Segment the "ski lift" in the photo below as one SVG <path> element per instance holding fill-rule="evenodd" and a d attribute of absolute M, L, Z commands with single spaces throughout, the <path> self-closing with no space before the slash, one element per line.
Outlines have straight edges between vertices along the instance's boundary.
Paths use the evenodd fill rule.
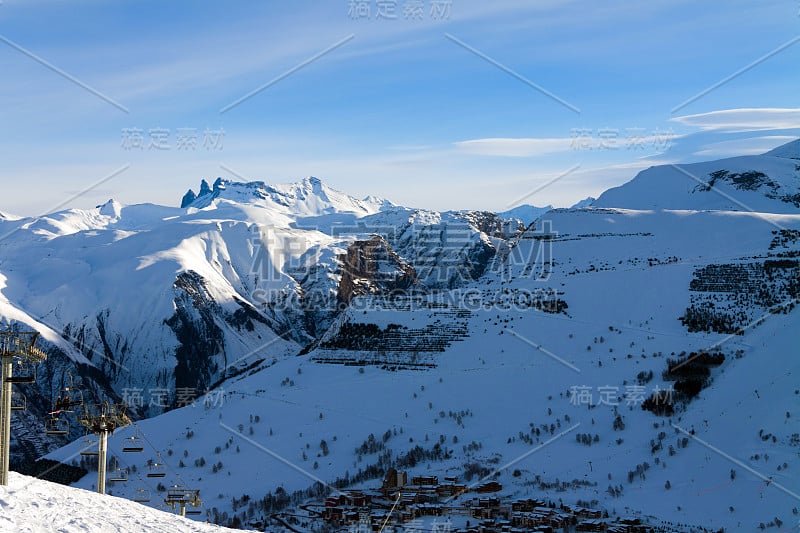
<path fill-rule="evenodd" d="M 148 467 L 146 476 L 149 478 L 161 478 L 166 477 L 166 466 L 162 463 L 156 462 L 152 462 Z"/>
<path fill-rule="evenodd" d="M 62 393 L 68 393 L 78 390 L 76 386 L 71 372 L 67 371 L 64 375 L 66 378 L 67 384 L 61 389 Z"/>
<path fill-rule="evenodd" d="M 165 500 L 166 503 L 172 503 L 180 501 L 184 499 L 186 491 L 177 484 L 167 489 L 167 492 Z"/>
<path fill-rule="evenodd" d="M 122 467 L 117 467 L 109 473 L 108 480 L 110 482 L 128 482 L 128 476 L 127 471 L 121 468 Z"/>
<path fill-rule="evenodd" d="M 11 383 L 28 384 L 36 382 L 36 365 L 31 362 L 20 359 L 13 361 L 13 365 L 12 376 L 5 379 L 6 383 Z"/>
<path fill-rule="evenodd" d="M 195 516 L 203 514 L 202 503 L 198 497 L 193 501 L 189 502 L 190 507 L 185 508 L 185 515 L 190 516 Z"/>
<path fill-rule="evenodd" d="M 83 405 L 82 393 L 79 391 L 74 391 L 72 396 L 67 392 L 63 397 L 59 395 L 54 402 L 54 411 L 69 413 L 75 412 L 73 407 Z"/>
<path fill-rule="evenodd" d="M 83 395 L 82 391 L 71 386 L 68 386 L 61 390 L 61 393 L 56 400 L 55 405 L 55 410 L 71 413 L 75 410 L 73 408 L 77 406 L 82 406 L 84 403 Z"/>
<path fill-rule="evenodd" d="M 26 396 L 23 394 L 18 392 L 12 391 L 11 404 L 11 411 L 22 411 L 26 410 L 27 404 Z"/>
<path fill-rule="evenodd" d="M 81 456 L 90 457 L 96 457 L 100 454 L 96 448 L 97 446 L 97 442 L 88 437 L 87 437 L 85 441 L 85 445 L 81 451 L 79 452 Z"/>
<path fill-rule="evenodd" d="M 113 468 L 111 468 L 107 478 L 108 482 L 128 482 L 128 474 L 127 470 L 122 468 L 116 458 L 112 458 L 112 462 Z"/>
<path fill-rule="evenodd" d="M 124 439 L 122 450 L 124 452 L 142 452 L 144 449 L 143 443 L 141 438 L 138 434 L 138 429 L 136 434 L 131 436 Z"/>
<path fill-rule="evenodd" d="M 134 502 L 143 503 L 147 503 L 151 502 L 151 495 L 150 491 L 141 487 L 137 489 L 133 499 Z"/>
<path fill-rule="evenodd" d="M 51 418 L 46 422 L 45 427 L 45 434 L 51 436 L 59 436 L 68 435 L 69 431 L 69 424 L 68 420 L 58 418 L 57 416 L 51 416 Z"/>

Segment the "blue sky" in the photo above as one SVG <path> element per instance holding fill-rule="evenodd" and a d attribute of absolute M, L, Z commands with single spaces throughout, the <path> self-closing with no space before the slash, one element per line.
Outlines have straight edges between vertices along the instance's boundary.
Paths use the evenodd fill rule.
<path fill-rule="evenodd" d="M 800 129 L 800 4 L 799 0 L 599 2 L 558 0 L 422 1 L 422 15 L 406 12 L 413 0 L 247 2 L 56 0 L 4 0 L 0 5 L 0 148 L 1 210 L 21 215 L 39 215 L 68 200 L 68 207 L 92 207 L 112 197 L 123 203 L 148 202 L 174 204 L 203 178 L 257 179 L 278 183 L 315 175 L 333 187 L 358 196 L 379 195 L 405 205 L 437 209 L 506 209 L 522 197 L 572 168 L 567 176 L 526 199 L 526 203 L 567 205 L 630 179 L 640 169 L 659 162 L 705 159 L 763 151 L 797 136 Z M 126 165 L 126 170 L 80 197 L 71 198 Z M 230 109 L 234 102 L 291 70 L 285 77 Z M 675 108 L 749 66 L 747 70 L 680 108 Z M 178 138 L 196 140 L 195 148 L 177 149 Z M 368 5 L 370 14 L 356 12 L 354 4 Z M 137 131 L 145 145 L 136 149 Z M 163 150 L 150 145 L 161 138 Z"/>

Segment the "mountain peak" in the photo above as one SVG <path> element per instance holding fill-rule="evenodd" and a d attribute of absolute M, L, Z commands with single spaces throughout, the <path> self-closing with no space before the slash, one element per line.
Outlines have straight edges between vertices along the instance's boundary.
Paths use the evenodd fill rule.
<path fill-rule="evenodd" d="M 588 197 L 576 203 L 569 208 L 571 209 L 580 209 L 591 206 L 597 199 L 591 196 Z"/>
<path fill-rule="evenodd" d="M 800 159 L 800 139 L 796 139 L 785 144 L 777 147 L 765 153 L 764 155 L 792 159 Z"/>
<path fill-rule="evenodd" d="M 202 179 L 201 182 L 200 191 L 197 197 L 201 196 L 209 195 L 212 191 L 208 183 L 205 179 Z"/>
<path fill-rule="evenodd" d="M 382 198 L 369 197 L 365 200 L 361 200 L 329 187 L 319 178 L 310 175 L 295 183 L 270 185 L 261 181 L 241 182 L 217 178 L 211 186 L 204 178 L 201 182 L 199 195 L 190 188 L 181 200 L 181 208 L 193 207 L 202 209 L 213 205 L 217 199 L 238 204 L 249 204 L 297 216 L 314 216 L 337 213 L 351 213 L 361 216 L 369 215 L 396 205 Z"/>
<path fill-rule="evenodd" d="M 109 199 L 105 204 L 99 205 L 97 207 L 100 211 L 101 215 L 117 218 L 121 217 L 121 212 L 123 207 L 120 203 L 113 199 Z"/>
<path fill-rule="evenodd" d="M 181 204 L 181 208 L 185 208 L 191 205 L 197 198 L 197 196 L 192 189 L 189 189 L 182 199 Z"/>
<path fill-rule="evenodd" d="M 517 219 L 527 226 L 537 219 L 543 214 L 553 209 L 553 205 L 548 205 L 543 207 L 539 207 L 527 204 L 523 204 L 502 212 L 495 213 L 502 219 Z"/>

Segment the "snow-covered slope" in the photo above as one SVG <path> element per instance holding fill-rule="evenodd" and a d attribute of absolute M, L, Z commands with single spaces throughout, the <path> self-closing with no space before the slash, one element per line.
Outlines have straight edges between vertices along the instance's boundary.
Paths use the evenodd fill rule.
<path fill-rule="evenodd" d="M 173 514 L 152 509 L 124 499 L 104 496 L 79 489 L 70 488 L 11 472 L 9 478 L 9 486 L 0 486 L 0 531 L 23 533 L 39 533 L 57 531 L 63 533 L 78 533 L 108 531 L 138 533 L 143 531 L 163 533 L 199 533 L 232 531 L 215 525 L 199 523 Z"/>
<path fill-rule="evenodd" d="M 793 141 L 775 148 L 763 155 L 774 157 L 785 158 L 800 160 L 800 139 Z"/>
<path fill-rule="evenodd" d="M 42 217 L 0 222 L 0 324 L 23 324 L 43 332 L 42 346 L 52 354 L 37 384 L 39 402 L 30 409 L 40 415 L 48 411 L 69 373 L 85 377 L 100 398 L 122 399 L 128 391 L 143 391 L 142 404 L 132 406 L 135 415 L 150 416 L 178 404 L 177 389 L 189 389 L 198 395 L 237 375 L 263 363 L 293 355 L 318 338 L 333 321 L 341 304 L 365 286 L 390 287 L 372 278 L 392 275 L 369 265 L 342 281 L 348 249 L 376 234 L 384 236 L 391 252 L 416 271 L 410 275 L 417 287 L 450 288 L 480 275 L 494 254 L 514 232 L 505 235 L 497 218 L 489 214 L 439 213 L 402 208 L 376 196 L 360 200 L 329 187 L 313 177 L 294 184 L 270 186 L 260 182 L 236 183 L 218 179 L 211 187 L 203 180 L 199 195 L 186 193 L 183 209 L 149 204 L 124 205 L 112 199 L 94 209 L 61 211 Z M 49 440 L 39 435 L 34 452 L 46 450 Z M 15 454 L 34 455 L 15 446 Z M 41 432 L 41 427 L 27 427 L 29 433 Z M 458 239 L 458 246 L 448 246 L 447 240 Z"/>
<path fill-rule="evenodd" d="M 638 174 L 631 182 L 604 192 L 592 205 L 599 207 L 616 207 L 634 209 L 676 209 L 750 211 L 770 213 L 795 213 L 800 206 L 800 141 L 794 141 L 762 155 L 735 157 L 716 161 L 679 165 L 668 165 L 652 167 Z"/>
<path fill-rule="evenodd" d="M 158 485 L 146 476 L 148 459 L 169 465 L 164 483 L 200 489 L 208 518 L 224 524 L 268 523 L 268 527 L 283 527 L 278 519 L 297 518 L 304 532 L 324 526 L 305 503 L 319 504 L 325 486 L 376 488 L 390 465 L 414 473 L 457 477 L 470 485 L 495 468 L 503 499 L 529 497 L 602 509 L 612 516 L 633 515 L 669 531 L 753 531 L 763 524 L 795 524 L 798 511 L 798 410 L 797 305 L 800 294 L 800 209 L 772 196 L 773 187 L 740 187 L 742 179 L 718 177 L 712 190 L 691 192 L 667 179 L 662 188 L 647 189 L 655 171 L 605 195 L 590 208 L 553 209 L 522 233 L 487 213 L 441 213 L 393 207 L 368 215 L 320 210 L 293 219 L 290 211 L 263 209 L 276 223 L 264 239 L 284 243 L 299 235 L 313 241 L 269 282 L 331 293 L 337 307 L 324 327 L 301 329 L 311 340 L 296 352 L 273 353 L 272 345 L 194 404 L 153 417 L 116 432 L 108 445 L 113 456 L 130 472 L 131 482 L 110 486 L 111 493 L 131 497 L 141 486 L 157 493 Z M 205 236 L 191 245 L 204 251 L 223 242 L 229 250 L 247 236 L 236 216 L 256 217 L 262 200 L 234 202 L 218 196 L 205 207 L 188 207 L 185 214 L 166 215 L 164 235 L 202 228 Z M 793 183 L 786 157 L 762 156 L 709 163 L 704 167 L 739 176 L 758 162 L 768 179 L 788 189 Z M 710 208 L 718 183 L 729 184 L 728 197 L 760 205 L 760 210 Z M 188 260 L 163 244 L 140 263 Z M 78 461 L 82 438 L 48 456 L 64 462 Z M 147 439 L 144 453 L 122 453 L 123 439 L 138 433 Z M 214 268 L 196 260 L 203 279 L 219 279 Z M 75 485 L 90 489 L 97 479 L 92 471 Z M 672 401 L 665 405 L 657 390 L 674 389 Z M 237 337 L 244 343 L 252 335 L 243 327 Z M 173 276 L 184 264 L 167 263 Z M 471 491 L 457 500 L 460 504 L 477 495 Z"/>
<path fill-rule="evenodd" d="M 487 275 L 479 285 L 406 304 L 381 300 L 355 302 L 341 320 L 349 325 L 373 324 L 381 331 L 392 331 L 391 323 L 417 340 L 428 325 L 459 327 L 465 319 L 468 329 L 440 352 L 417 347 L 414 361 L 401 349 L 363 344 L 357 350 L 343 343 L 340 324 L 322 346 L 301 357 L 284 360 L 259 373 L 227 383 L 222 395 L 138 424 L 153 445 L 141 458 L 120 452 L 122 439 L 135 433 L 133 429 L 117 432 L 110 445 L 113 452 L 142 475 L 145 460 L 159 449 L 171 466 L 169 480 L 224 496 L 208 500 L 212 517 L 234 512 L 227 500 L 247 495 L 258 500 L 281 488 L 290 493 L 311 488 L 317 478 L 330 483 L 346 475 L 353 479 L 389 449 L 392 460 L 400 460 L 417 445 L 428 451 L 437 442 L 453 456 L 423 462 L 411 472 L 465 477 L 466 464 L 512 465 L 499 478 L 508 497 L 529 496 L 591 502 L 613 513 L 638 514 L 656 524 L 669 522 L 687 524 L 668 531 L 687 531 L 692 526 L 749 530 L 778 516 L 787 524 L 798 502 L 764 480 L 768 477 L 796 494 L 800 487 L 791 472 L 800 467 L 796 452 L 794 414 L 799 363 L 794 349 L 800 314 L 771 314 L 756 301 L 739 304 L 751 322 L 765 315 L 768 320 L 738 336 L 712 332 L 688 332 L 679 320 L 695 292 L 689 286 L 695 272 L 704 265 L 747 262 L 769 253 L 775 229 L 755 214 L 591 210 L 555 211 L 550 221 L 559 231 L 551 252 L 556 264 L 548 277 L 525 273 L 532 261 L 511 262 L 501 276 Z M 642 395 L 675 384 L 660 377 L 669 358 L 719 344 L 726 361 L 712 373 L 713 383 L 674 417 L 655 416 L 630 399 L 631 385 L 642 382 Z M 531 305 L 538 298 L 546 300 L 549 288 L 568 305 L 562 312 L 544 312 Z M 536 239 L 524 239 L 516 246 L 521 258 L 536 258 Z M 378 451 L 355 452 L 371 435 L 386 439 Z M 800 215 L 778 215 L 771 220 L 800 230 Z M 745 465 L 741 466 L 680 432 L 694 430 L 698 438 Z M 569 391 L 582 387 L 591 393 L 592 406 L 577 400 Z M 131 494 L 145 479 L 112 489 L 115 494 Z M 83 443 L 78 442 L 51 457 L 70 458 Z M 576 433 L 599 437 L 590 446 L 576 441 Z M 255 519 L 271 512 L 256 503 Z M 88 489 L 95 481 L 92 473 L 79 483 Z M 380 480 L 366 480 L 355 486 L 376 487 Z M 648 470 L 641 478 L 636 467 L 646 462 Z M 765 434 L 776 435 L 776 442 L 760 438 Z M 599 402 L 602 388 L 612 393 Z M 796 242 L 783 251 L 799 250 Z M 652 442 L 663 443 L 654 453 Z M 614 427 L 619 414 L 623 427 Z"/>

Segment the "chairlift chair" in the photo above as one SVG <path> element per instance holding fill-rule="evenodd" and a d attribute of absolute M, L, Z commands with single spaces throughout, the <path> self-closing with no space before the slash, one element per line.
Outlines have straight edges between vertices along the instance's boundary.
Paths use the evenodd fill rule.
<path fill-rule="evenodd" d="M 11 411 L 22 411 L 26 410 L 27 406 L 27 400 L 25 395 L 16 391 L 12 391 L 11 404 Z"/>
<path fill-rule="evenodd" d="M 185 490 L 178 485 L 174 485 L 167 489 L 165 502 L 172 503 L 183 500 L 185 496 Z"/>
<path fill-rule="evenodd" d="M 30 362 L 20 359 L 13 362 L 14 364 L 11 377 L 8 377 L 4 380 L 8 383 L 28 384 L 36 382 L 36 365 Z"/>
<path fill-rule="evenodd" d="M 83 405 L 84 401 L 82 391 L 75 389 L 70 390 L 69 388 L 63 390 L 63 396 L 59 396 L 56 401 L 55 404 L 56 409 L 61 411 L 70 413 L 74 412 L 74 407 Z"/>
<path fill-rule="evenodd" d="M 122 450 L 124 452 L 143 452 L 144 448 L 142 440 L 138 435 L 133 435 L 124 439 Z"/>
<path fill-rule="evenodd" d="M 127 471 L 121 468 L 116 468 L 109 474 L 108 479 L 109 482 L 127 482 L 128 478 Z"/>
<path fill-rule="evenodd" d="M 166 469 L 163 463 L 154 462 L 148 465 L 148 470 L 146 476 L 149 478 L 161 478 L 166 477 Z"/>
<path fill-rule="evenodd" d="M 146 503 L 151 502 L 151 495 L 149 490 L 142 488 L 138 488 L 133 498 L 134 502 L 142 503 Z"/>
<path fill-rule="evenodd" d="M 71 373 L 67 372 L 66 376 L 68 383 L 61 390 L 60 399 L 60 408 L 68 413 L 73 411 L 72 407 L 80 406 L 84 404 L 83 391 L 77 387 L 76 387 Z"/>
<path fill-rule="evenodd" d="M 53 415 L 45 424 L 45 434 L 51 436 L 61 436 L 68 435 L 69 431 L 69 424 L 68 420 L 61 419 Z"/>
<path fill-rule="evenodd" d="M 95 457 L 99 455 L 97 448 L 98 443 L 87 435 L 86 439 L 84 441 L 83 447 L 79 453 L 81 456 L 90 457 Z"/>

